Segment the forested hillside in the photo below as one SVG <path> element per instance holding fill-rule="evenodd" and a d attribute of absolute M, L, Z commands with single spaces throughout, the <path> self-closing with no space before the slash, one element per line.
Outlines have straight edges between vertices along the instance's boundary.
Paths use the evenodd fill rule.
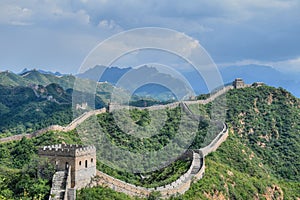
<path fill-rule="evenodd" d="M 0 85 L 0 115 L 1 119 L 0 124 L 0 137 L 3 137 L 16 134 L 29 133 L 34 131 L 54 124 L 58 124 L 62 125 L 70 123 L 72 121 L 71 98 L 71 94 L 64 91 L 61 87 L 56 84 L 51 84 L 45 87 L 39 86 L 35 89 L 29 87 L 19 86 L 6 86 Z"/>
<path fill-rule="evenodd" d="M 174 199 L 300 199 L 300 175 L 300 126 L 299 122 L 300 112 L 300 101 L 282 88 L 278 89 L 266 86 L 231 90 L 226 94 L 227 102 L 227 116 L 226 120 L 230 131 L 228 139 L 213 153 L 207 156 L 205 160 L 206 168 L 204 178 L 194 183 L 184 195 L 172 198 Z M 61 142 L 69 143 L 80 143 L 76 131 L 66 133 L 58 133 L 50 132 L 37 138 L 29 140 L 24 139 L 18 142 L 0 144 L 0 198 L 7 199 L 16 198 L 31 199 L 36 197 L 46 198 L 51 182 L 49 178 L 51 174 L 51 166 L 45 166 L 43 174 L 36 176 L 36 171 L 29 170 L 28 165 L 43 161 L 36 161 L 36 150 L 39 145 L 54 144 Z M 156 186 L 165 181 L 169 181 L 185 170 L 189 161 L 179 161 L 163 170 L 156 172 L 148 179 L 140 183 L 138 176 L 128 173 L 119 172 L 98 162 L 98 169 L 121 179 L 143 186 Z M 143 151 L 149 148 L 155 148 L 166 144 L 159 141 L 168 142 L 168 138 L 155 142 L 157 138 L 153 138 L 152 147 L 148 143 L 130 146 L 126 146 L 131 137 L 125 135 L 115 128 L 110 115 L 106 113 L 98 116 L 97 118 L 110 136 L 110 139 L 124 148 L 131 148 L 135 151 Z M 107 188 L 98 187 L 77 191 L 77 199 L 135 199 Z M 144 126 L 149 125 L 149 117 L 147 112 L 136 111 L 131 111 L 131 116 L 137 124 Z M 200 112 L 209 116 L 210 104 L 199 106 Z M 170 119 L 176 119 L 178 112 L 174 110 L 170 112 Z M 159 193 L 153 193 L 148 199 L 155 199 L 159 198 Z M 202 124 L 198 133 L 201 135 L 207 126 Z M 170 129 L 169 125 L 165 125 L 166 130 Z"/>
<path fill-rule="evenodd" d="M 50 74 L 43 74 L 36 70 L 31 70 L 19 75 L 13 73 L 8 71 L 0 72 L 0 138 L 18 134 L 31 133 L 42 128 L 52 125 L 65 125 L 71 122 L 73 118 L 72 102 L 73 88 L 75 77 L 71 75 L 57 76 Z M 95 106 L 97 109 L 107 106 L 112 92 L 115 88 L 110 83 L 96 83 L 96 94 L 92 94 L 91 99 L 94 100 L 91 107 Z M 81 85 L 90 84 L 89 80 L 83 80 L 79 79 Z M 86 96 L 87 94 L 81 92 L 77 92 L 76 95 L 81 95 Z"/>
<path fill-rule="evenodd" d="M 38 157 L 37 152 L 39 146 L 41 146 L 62 143 L 75 144 L 79 144 L 80 142 L 75 132 L 64 133 L 54 132 L 49 132 L 45 134 L 29 140 L 29 139 L 24 138 L 20 141 L 0 144 L 0 199 L 21 199 L 25 200 L 36 199 L 48 199 L 51 186 L 52 177 L 55 171 L 54 166 L 50 165 L 49 162 Z"/>
<path fill-rule="evenodd" d="M 217 151 L 211 154 L 205 159 L 206 163 L 206 169 L 204 178 L 196 183 L 192 184 L 191 188 L 183 195 L 172 199 L 300 199 L 300 184 L 299 180 L 300 176 L 300 129 L 299 124 L 300 108 L 299 100 L 283 89 L 282 88 L 276 89 L 272 87 L 262 86 L 262 87 L 231 90 L 227 93 L 227 117 L 226 121 L 230 129 L 230 134 L 228 138 Z M 129 197 L 105 188 L 97 187 L 99 188 L 84 189 L 79 192 L 79 199 L 107 199 L 111 198 L 120 199 L 129 199 Z M 154 194 L 149 198 L 156 199 L 160 194 Z"/>
<path fill-rule="evenodd" d="M 15 86 L 26 86 L 35 84 L 37 85 L 41 85 L 45 86 L 52 83 L 56 83 L 60 85 L 65 89 L 72 88 L 75 80 L 75 76 L 69 75 L 60 76 L 56 76 L 52 74 L 43 74 L 36 70 L 30 70 L 32 71 L 27 71 L 19 75 L 8 71 L 0 72 L 0 85 Z"/>
<path fill-rule="evenodd" d="M 241 138 L 241 142 L 250 148 L 259 157 L 263 158 L 263 163 L 270 167 L 273 174 L 275 174 L 278 178 L 286 180 L 300 181 L 300 104 L 299 99 L 295 98 L 288 92 L 282 88 L 276 89 L 272 87 L 264 86 L 265 87 L 252 88 L 248 88 L 237 90 L 231 90 L 227 96 L 228 107 L 229 109 L 227 113 L 227 122 L 231 124 L 232 132 Z"/>

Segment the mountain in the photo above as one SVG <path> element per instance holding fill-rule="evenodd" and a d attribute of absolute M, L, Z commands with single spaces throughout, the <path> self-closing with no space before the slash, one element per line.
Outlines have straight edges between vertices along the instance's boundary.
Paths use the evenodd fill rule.
<path fill-rule="evenodd" d="M 146 65 L 136 69 L 134 68 L 122 68 L 114 67 L 96 66 L 93 68 L 89 69 L 85 72 L 77 75 L 78 77 L 102 82 L 108 82 L 126 90 L 131 94 L 143 97 L 150 97 L 159 100 L 165 101 L 176 98 L 180 99 L 186 96 L 190 96 L 189 91 L 186 85 L 182 84 L 182 80 L 165 73 L 159 72 L 156 68 L 147 66 Z M 102 74 L 101 78 L 98 74 Z"/>
<path fill-rule="evenodd" d="M 55 124 L 63 125 L 71 122 L 73 116 L 71 108 L 72 101 L 72 97 L 70 93 L 65 92 L 63 88 L 56 84 L 52 83 L 45 87 L 40 85 L 33 88 L 21 86 L 6 86 L 0 85 L 0 115 L 1 119 L 0 124 L 0 137 L 4 137 L 10 135 L 29 133 L 42 128 Z"/>
<path fill-rule="evenodd" d="M 284 89 L 265 86 L 254 88 L 246 88 L 231 90 L 226 94 L 228 110 L 226 120 L 230 131 L 229 136 L 225 142 L 214 152 L 206 157 L 205 161 L 206 163 L 205 175 L 202 179 L 192 184 L 191 188 L 183 195 L 170 199 L 184 199 L 188 200 L 193 199 L 289 199 L 300 199 L 300 194 L 299 190 L 300 186 L 300 137 L 299 133 L 300 129 L 300 100 L 296 98 Z M 118 199 L 135 199 L 107 188 L 98 187 L 94 188 L 89 188 L 78 191 L 78 199 L 84 199 L 88 197 L 92 199 L 103 199 L 108 197 Z M 204 107 L 209 110 L 209 105 Z M 115 177 L 117 173 L 113 171 Z M 157 198 L 160 194 L 155 194 Z"/>
<path fill-rule="evenodd" d="M 257 65 L 247 65 L 243 66 L 235 66 L 221 67 L 219 68 L 220 74 L 223 80 L 224 84 L 228 84 L 232 82 L 235 78 L 243 78 L 246 83 L 263 82 L 271 86 L 278 87 L 282 87 L 292 92 L 295 96 L 300 97 L 300 91 L 298 87 L 300 83 L 300 74 L 290 73 L 285 73 L 277 70 L 269 66 Z M 108 68 L 104 66 L 95 66 L 97 67 L 88 70 L 83 74 L 79 74 L 78 76 L 83 78 L 87 78 L 98 81 L 102 82 L 106 81 L 115 85 L 122 76 L 129 72 L 138 76 L 143 77 L 150 76 L 154 75 L 161 76 L 161 81 L 164 77 L 165 79 L 164 74 L 148 66 L 144 66 L 144 69 L 139 71 L 142 73 L 137 72 L 139 69 L 126 68 L 110 67 Z M 182 71 L 181 74 L 189 83 L 197 95 L 198 94 L 202 94 L 209 93 L 207 86 L 203 78 L 195 71 Z M 157 88 L 157 86 L 150 85 L 142 87 L 136 92 L 140 95 L 147 96 L 158 96 L 156 91 L 160 91 L 161 96 L 170 96 L 168 89 Z M 101 77 L 96 76 L 100 73 L 103 73 Z"/>
<path fill-rule="evenodd" d="M 95 94 L 86 93 L 83 91 L 75 91 L 77 97 L 85 97 L 82 99 L 78 98 L 77 100 L 84 100 L 76 103 L 73 98 L 74 89 L 68 89 L 66 90 L 57 83 L 52 83 L 45 86 L 41 85 L 19 86 L 12 86 L 0 85 L 0 138 L 12 135 L 27 133 L 31 133 L 36 130 L 55 124 L 61 125 L 65 125 L 71 122 L 74 116 L 80 114 L 88 109 L 94 108 L 97 109 L 107 107 L 110 100 L 111 94 L 114 90 L 123 97 L 127 95 L 124 91 L 114 87 L 108 83 L 98 84 L 96 90 Z"/>
<path fill-rule="evenodd" d="M 101 66 L 103 65 L 98 65 L 94 67 L 87 70 L 83 73 L 81 73 L 77 75 L 78 77 L 96 81 L 103 82 L 108 82 L 114 85 L 115 85 L 122 76 L 129 71 L 133 69 L 129 67 L 127 68 L 111 67 Z M 102 74 L 100 78 L 99 75 L 99 74 Z"/>
<path fill-rule="evenodd" d="M 49 74 L 57 76 L 63 76 L 67 74 L 62 74 L 59 72 L 45 71 L 46 70 L 36 69 L 38 70 L 34 69 L 35 70 L 41 73 L 42 74 Z M 32 71 L 34 70 L 30 70 L 26 68 L 24 68 L 19 74 L 21 75 L 31 71 Z"/>
<path fill-rule="evenodd" d="M 257 65 L 246 65 L 244 66 L 235 66 L 221 67 L 219 68 L 224 84 L 231 83 L 234 79 L 239 77 L 244 79 L 246 83 L 262 82 L 275 87 L 282 87 L 292 92 L 295 96 L 300 97 L 300 91 L 298 87 L 300 83 L 300 74 L 294 73 L 285 73 L 277 70 L 269 66 Z M 22 85 L 37 84 L 46 85 L 52 83 L 57 83 L 65 89 L 72 88 L 75 78 L 73 75 L 63 75 L 59 73 L 45 72 L 41 70 L 30 70 L 24 69 L 20 75 L 18 75 L 8 71 L 0 72 L 0 84 L 5 85 L 13 85 L 11 86 Z M 78 77 L 103 82 L 107 82 L 116 85 L 122 76 L 128 73 L 141 77 L 149 76 L 161 76 L 160 79 L 166 78 L 164 73 L 158 71 L 151 67 L 145 66 L 143 70 L 138 71 L 138 69 L 113 67 L 97 66 L 88 70 L 84 73 L 76 75 Z M 160 100 L 166 100 L 166 97 L 171 97 L 175 94 L 170 94 L 170 89 L 166 89 L 169 87 L 159 87 L 151 85 L 140 87 L 136 92 L 137 95 L 144 96 L 150 96 Z M 196 94 L 209 93 L 205 82 L 201 76 L 196 71 L 190 72 L 182 71 L 181 73 L 189 82 Z M 160 91 L 160 97 L 157 91 Z M 102 73 L 101 77 L 97 76 Z M 170 77 L 175 79 L 174 77 Z"/>
<path fill-rule="evenodd" d="M 25 85 L 29 84 L 29 82 L 21 77 L 21 76 L 18 75 L 13 73 L 14 72 L 6 71 L 2 71 L 4 72 L 0 72 L 0 84 L 3 85 L 8 85 L 12 86 Z"/>
<path fill-rule="evenodd" d="M 75 77 L 71 75 L 58 76 L 51 74 L 44 74 L 37 70 L 30 70 L 32 71 L 28 71 L 22 74 L 20 74 L 21 77 L 27 81 L 32 84 L 44 85 L 44 86 L 52 83 L 56 83 L 66 89 L 74 87 L 73 86 L 73 84 L 75 80 Z"/>
<path fill-rule="evenodd" d="M 205 159 L 206 168 L 204 177 L 191 185 L 190 189 L 183 195 L 170 199 L 213 199 L 300 199 L 300 175 L 300 100 L 284 89 L 264 86 L 253 88 L 244 88 L 231 90 L 226 94 L 227 104 L 226 122 L 229 129 L 229 137 L 216 151 L 208 155 Z M 0 183 L 0 198 L 7 199 L 21 198 L 26 194 L 28 199 L 40 196 L 46 199 L 50 188 L 51 168 L 35 157 L 37 146 L 55 144 L 62 142 L 72 144 L 81 142 L 75 132 L 63 133 L 49 132 L 36 138 L 23 140 L 9 143 L 0 144 L 0 180 L 4 180 Z M 114 127 L 113 119 L 108 112 L 97 116 L 97 118 L 110 135 L 109 139 L 115 141 L 114 145 L 126 146 L 131 149 L 161 148 L 160 142 L 167 142 L 166 137 L 169 131 L 164 134 L 146 138 L 147 143 L 131 135 L 120 133 L 120 129 Z M 77 199 L 139 199 L 138 197 L 132 198 L 122 193 L 118 193 L 106 187 L 87 188 L 77 191 Z M 167 171 L 163 171 L 159 174 L 155 173 L 154 181 L 164 181 L 166 176 L 174 176 L 180 170 L 185 170 L 184 165 L 172 165 Z M 134 119 L 138 119 L 136 123 L 140 122 L 145 128 L 149 122 L 147 111 L 142 112 L 134 110 L 130 113 Z M 140 177 L 132 174 L 119 174 L 116 170 L 105 168 L 112 176 L 122 177 L 127 180 L 133 179 L 143 185 Z M 28 99 L 35 98 L 33 92 L 23 88 L 14 91 Z M 169 115 L 173 120 L 169 120 L 167 124 L 178 123 L 176 110 L 168 110 L 173 114 Z M 211 105 L 199 105 L 198 109 L 209 116 Z M 43 166 L 43 176 L 36 177 L 38 166 Z M 149 199 L 158 199 L 159 194 L 154 193 Z M 9 99 L 2 104 L 9 108 Z M 11 94 L 13 91 L 6 88 L 6 94 Z M 18 99 L 22 105 L 27 99 Z M 57 90 L 58 86 L 52 85 L 52 89 Z M 104 166 L 98 163 L 98 169 Z"/>
<path fill-rule="evenodd" d="M 37 85 L 41 85 L 45 86 L 52 83 L 56 83 L 60 85 L 65 89 L 72 88 L 75 80 L 75 77 L 71 75 L 58 76 L 51 74 L 44 74 L 40 72 L 37 70 L 30 70 L 32 71 L 27 71 L 19 75 L 9 71 L 0 72 L 0 85 L 13 86 L 29 86 L 34 84 Z"/>
<path fill-rule="evenodd" d="M 0 114 L 1 118 L 0 127 L 0 137 L 4 137 L 8 135 L 12 135 L 31 132 L 44 127 L 54 124 L 64 125 L 72 120 L 74 114 L 81 114 L 83 110 L 73 113 L 72 108 L 72 104 L 74 104 L 74 108 L 85 108 L 85 109 L 106 107 L 111 99 L 112 93 L 116 94 L 114 99 L 123 99 L 128 96 L 128 92 L 123 89 L 118 88 L 109 83 L 93 83 L 88 80 L 83 79 L 70 75 L 58 76 L 51 74 L 44 74 L 37 70 L 25 70 L 22 74 L 18 75 L 8 71 L 0 72 Z M 83 90 L 81 91 L 74 91 L 73 85 L 76 79 L 76 84 L 81 86 Z M 97 88 L 92 88 L 93 93 L 91 94 L 84 92 L 86 88 L 91 86 Z M 138 96 L 133 96 L 132 102 L 141 100 Z M 148 97 L 149 104 L 154 103 L 160 103 Z M 73 98 L 74 96 L 79 98 Z M 82 106 L 87 104 L 87 106 Z"/>

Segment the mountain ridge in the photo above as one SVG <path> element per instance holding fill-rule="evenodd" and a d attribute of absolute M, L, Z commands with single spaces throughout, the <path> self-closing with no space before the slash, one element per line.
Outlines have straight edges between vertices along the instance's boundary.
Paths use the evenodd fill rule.
<path fill-rule="evenodd" d="M 229 137 L 220 147 L 217 151 L 206 157 L 206 164 L 207 168 L 203 179 L 192 184 L 191 188 L 183 195 L 172 199 L 264 199 L 296 199 L 300 197 L 299 190 L 299 172 L 300 168 L 297 164 L 299 160 L 299 133 L 300 127 L 298 118 L 300 111 L 299 100 L 284 89 L 264 86 L 253 88 L 245 88 L 230 90 L 226 96 L 228 105 L 227 120 L 229 127 Z M 60 137 L 62 133 L 47 133 L 31 140 L 4 144 L 0 144 L 0 159 L 4 161 L 10 166 L 9 162 L 14 159 L 17 164 L 20 158 L 11 159 L 10 155 L 15 155 L 14 152 L 7 149 L 8 145 L 12 149 L 21 149 L 31 148 L 30 143 L 40 141 L 40 138 L 48 138 L 44 142 L 50 142 L 53 140 L 67 140 L 68 137 L 77 135 L 73 133 L 64 133 L 64 137 Z M 84 199 L 88 197 L 94 199 L 104 199 L 110 197 L 127 200 L 132 198 L 123 194 L 117 193 L 109 189 L 100 187 L 88 188 L 78 191 L 78 199 Z M 6 174 L 0 174 L 1 178 L 5 177 L 9 184 L 0 185 L 0 196 L 10 194 L 1 192 L 12 189 L 15 184 L 11 184 L 10 180 L 14 177 L 13 172 L 6 171 Z M 206 106 L 197 108 L 204 112 L 209 111 L 209 103 Z M 30 154 L 30 152 L 23 152 L 22 158 L 28 158 Z M 27 191 L 33 192 L 32 188 Z M 153 196 L 160 194 L 151 194 Z M 44 144 L 39 142 L 40 145 Z"/>
<path fill-rule="evenodd" d="M 219 68 L 220 73 L 225 84 L 233 80 L 238 77 L 242 78 L 249 83 L 256 82 L 260 81 L 272 86 L 277 87 L 282 87 L 292 92 L 295 96 L 300 97 L 300 93 L 298 89 L 298 86 L 300 82 L 299 74 L 293 73 L 287 73 L 281 72 L 269 66 L 261 65 L 245 65 L 241 66 L 228 66 Z M 62 74 L 58 72 L 45 72 L 45 74 L 43 70 L 27 70 L 21 74 L 37 71 L 44 75 L 52 75 L 56 78 L 50 78 L 46 76 L 39 81 L 31 81 L 25 78 L 25 79 L 20 80 L 14 73 L 6 71 L 0 72 L 0 84 L 4 84 L 5 82 L 11 85 L 26 85 L 34 83 L 43 85 L 49 83 L 47 84 L 54 82 L 58 83 L 66 89 L 71 88 L 74 81 L 73 75 L 68 75 Z M 77 77 L 84 78 L 89 78 L 92 80 L 103 82 L 108 82 L 115 85 L 122 76 L 127 73 L 134 68 L 129 67 L 121 68 L 116 66 L 110 67 L 100 66 L 96 66 L 88 70 L 83 74 L 76 75 Z M 195 72 L 188 72 L 182 71 L 181 74 L 189 81 L 197 95 L 203 93 L 209 93 L 206 86 L 200 75 Z M 65 79 L 71 79 L 71 84 L 67 84 Z M 11 73 L 7 78 L 2 76 L 6 73 Z M 100 73 L 102 73 L 101 78 L 96 75 Z M 55 75 L 56 73 L 62 75 L 60 76 Z M 149 71 L 148 75 L 149 74 L 154 73 Z M 152 67 L 148 67 L 150 71 Z M 150 89 L 147 93 L 151 93 Z"/>

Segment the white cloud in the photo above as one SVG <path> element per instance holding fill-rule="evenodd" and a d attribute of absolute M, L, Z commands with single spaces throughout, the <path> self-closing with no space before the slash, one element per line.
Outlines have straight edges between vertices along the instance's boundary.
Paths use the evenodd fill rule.
<path fill-rule="evenodd" d="M 29 21 L 32 15 L 32 10 L 29 9 L 25 7 L 21 7 L 16 5 L 3 5 L 1 6 L 0 7 L 0 23 L 4 24 L 19 25 L 26 25 L 31 24 L 27 21 Z"/>
<path fill-rule="evenodd" d="M 44 24 L 55 23 L 58 25 L 62 24 L 66 21 L 72 21 L 76 22 L 80 24 L 90 24 L 90 17 L 86 10 L 79 7 L 74 9 L 69 2 L 65 0 L 59 1 L 52 1 L 46 0 L 38 1 L 34 0 L 20 1 L 7 1 L 5 0 L 0 3 L 0 24 L 22 25 L 39 24 L 40 26 Z"/>
<path fill-rule="evenodd" d="M 296 58 L 288 60 L 275 62 L 271 62 L 270 65 L 271 65 L 278 69 L 282 71 L 289 72 L 300 72 L 300 57 Z"/>
<path fill-rule="evenodd" d="M 119 32 L 123 30 L 123 28 L 117 24 L 114 20 L 109 20 L 103 19 L 105 20 L 101 20 L 98 24 L 98 27 L 102 29 L 106 29 L 111 30 L 117 32 Z"/>

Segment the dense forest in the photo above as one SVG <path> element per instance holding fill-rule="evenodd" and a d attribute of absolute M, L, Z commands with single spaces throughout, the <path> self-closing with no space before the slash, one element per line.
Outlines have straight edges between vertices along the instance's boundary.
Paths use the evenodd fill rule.
<path fill-rule="evenodd" d="M 30 133 L 36 130 L 55 124 L 64 125 L 69 123 L 72 121 L 71 98 L 71 94 L 65 91 L 57 84 L 50 84 L 45 87 L 41 86 L 37 86 L 35 90 L 29 87 L 19 86 L 8 86 L 0 85 L 0 115 L 1 119 L 0 124 L 0 137 L 3 137 L 11 135 L 26 133 Z M 51 95 L 52 99 L 49 98 Z"/>
<path fill-rule="evenodd" d="M 229 127 L 229 137 L 217 150 L 206 157 L 206 170 L 203 179 L 193 183 L 190 189 L 183 195 L 170 199 L 300 199 L 300 175 L 300 126 L 299 122 L 300 110 L 300 101 L 284 89 L 265 86 L 254 88 L 247 88 L 231 90 L 226 94 L 227 104 L 227 114 L 226 121 Z M 51 177 L 53 173 L 53 168 L 37 157 L 37 147 L 43 145 L 60 143 L 62 142 L 72 144 L 81 142 L 75 130 L 68 133 L 50 132 L 33 139 L 24 139 L 20 141 L 0 144 L 0 199 L 47 199 L 51 183 Z M 134 151 L 144 151 L 161 147 L 166 144 L 176 130 L 176 123 L 180 118 L 178 109 L 168 110 L 170 123 L 165 125 L 161 133 L 143 146 L 138 140 L 123 133 L 114 125 L 111 115 L 107 113 L 96 116 L 106 132 L 110 136 L 110 140 L 122 147 Z M 190 160 L 179 160 L 163 170 L 154 172 L 144 182 L 140 182 L 139 175 L 115 170 L 98 161 L 97 168 L 120 179 L 139 185 L 153 187 L 172 180 L 184 172 L 189 164 Z M 77 191 L 77 199 L 136 199 L 103 187 L 88 188 Z M 144 127 L 149 126 L 151 120 L 147 111 L 132 110 L 130 116 L 137 125 Z M 204 122 L 199 124 L 199 129 L 196 139 L 201 142 L 204 132 L 209 124 Z M 200 113 L 209 116 L 211 104 L 198 107 Z M 159 193 L 154 193 L 147 199 L 159 199 Z M 41 171 L 36 170 L 38 165 L 43 166 Z M 194 148 L 197 144 L 193 144 L 190 148 Z M 166 132 L 170 134 L 162 134 Z"/>

